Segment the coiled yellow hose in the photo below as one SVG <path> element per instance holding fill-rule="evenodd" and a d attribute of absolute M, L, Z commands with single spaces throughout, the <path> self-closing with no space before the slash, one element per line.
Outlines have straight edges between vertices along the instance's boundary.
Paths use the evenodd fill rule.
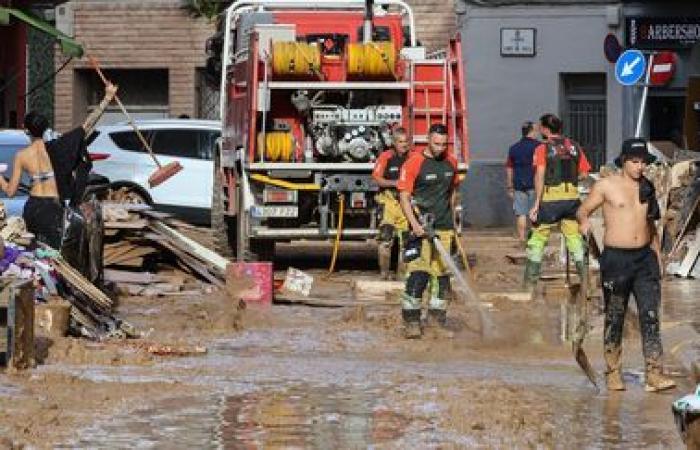
<path fill-rule="evenodd" d="M 291 161 L 294 146 L 292 133 L 284 131 L 271 131 L 265 133 L 265 142 L 263 146 L 263 133 L 258 133 L 257 144 L 259 159 L 269 162 L 276 162 L 280 161 L 285 162 Z"/>
<path fill-rule="evenodd" d="M 272 70 L 274 75 L 279 76 L 297 76 L 320 75 L 320 68 L 321 54 L 319 45 L 293 41 L 272 42 Z"/>
<path fill-rule="evenodd" d="M 382 77 L 391 75 L 396 79 L 395 70 L 397 58 L 396 50 L 392 42 L 369 42 L 367 43 L 349 43 L 347 49 L 347 73 L 352 76 L 373 77 Z"/>

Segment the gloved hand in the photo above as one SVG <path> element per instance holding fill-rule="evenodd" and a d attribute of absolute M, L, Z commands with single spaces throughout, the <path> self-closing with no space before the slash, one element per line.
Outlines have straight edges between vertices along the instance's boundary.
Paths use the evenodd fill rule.
<path fill-rule="evenodd" d="M 410 233 L 406 241 L 404 249 L 403 257 L 403 261 L 407 263 L 419 258 L 421 252 L 422 240 L 423 238 Z"/>

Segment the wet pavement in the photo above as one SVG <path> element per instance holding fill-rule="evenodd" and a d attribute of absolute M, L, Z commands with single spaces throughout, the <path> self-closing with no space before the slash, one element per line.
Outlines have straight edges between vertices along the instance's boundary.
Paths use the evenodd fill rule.
<path fill-rule="evenodd" d="M 283 305 L 248 309 L 244 330 L 209 341 L 207 355 L 186 358 L 162 359 L 151 365 L 59 364 L 38 367 L 36 374 L 58 371 L 98 382 L 117 382 L 123 385 L 147 382 L 163 382 L 163 399 L 143 398 L 143 405 L 106 416 L 96 416 L 56 448 L 231 449 L 345 449 L 558 448 L 655 449 L 684 448 L 673 422 L 669 404 L 690 389 L 690 384 L 680 377 L 681 388 L 670 393 L 650 394 L 644 393 L 638 335 L 634 331 L 625 341 L 625 377 L 629 390 L 619 393 L 596 392 L 575 363 L 569 346 L 560 343 L 560 309 L 555 303 L 495 303 L 490 313 L 500 333 L 492 342 L 481 342 L 464 325 L 468 311 L 458 305 L 451 305 L 450 324 L 457 334 L 452 340 L 428 335 L 418 342 L 401 339 L 398 309 L 370 306 L 360 314 L 348 308 L 317 308 Z M 673 280 L 665 284 L 664 320 L 671 322 L 687 322 L 700 331 L 700 315 L 693 304 L 699 290 L 695 281 Z M 600 336 L 593 330 L 585 347 L 600 378 L 603 369 Z M 344 273 L 334 280 L 341 288 L 336 297 L 350 298 L 348 280 L 359 273 Z"/>
<path fill-rule="evenodd" d="M 564 348 L 533 344 L 518 345 L 518 351 L 497 351 L 484 355 L 472 345 L 455 340 L 448 342 L 428 341 L 415 348 L 399 340 L 382 338 L 381 330 L 361 326 L 346 328 L 334 322 L 340 311 L 275 305 L 267 314 L 286 316 L 286 326 L 253 328 L 233 337 L 216 341 L 206 357 L 179 359 L 148 367 L 77 367 L 65 368 L 99 381 L 174 381 L 172 398 L 89 425 L 64 447 L 115 448 L 310 448 L 314 449 L 349 448 L 681 448 L 681 443 L 673 424 L 669 406 L 675 394 L 650 395 L 643 392 L 640 378 L 627 374 L 629 390 L 621 394 L 595 393 Z M 201 395 L 177 397 L 177 384 L 197 384 L 206 389 Z M 309 320 L 316 320 L 319 326 L 309 327 Z M 530 415 L 542 424 L 529 423 Z M 518 399 L 528 393 L 524 403 Z"/>

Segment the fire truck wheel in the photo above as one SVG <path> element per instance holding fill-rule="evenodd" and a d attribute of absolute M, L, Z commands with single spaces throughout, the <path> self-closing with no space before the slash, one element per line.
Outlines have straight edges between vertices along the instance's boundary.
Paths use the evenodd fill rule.
<path fill-rule="evenodd" d="M 232 216 L 226 216 L 224 213 L 225 204 L 224 206 L 223 190 L 220 179 L 215 173 L 212 198 L 211 217 L 211 226 L 214 238 L 214 246 L 216 251 L 223 256 L 230 258 L 235 256 L 237 230 L 236 225 L 236 217 Z"/>

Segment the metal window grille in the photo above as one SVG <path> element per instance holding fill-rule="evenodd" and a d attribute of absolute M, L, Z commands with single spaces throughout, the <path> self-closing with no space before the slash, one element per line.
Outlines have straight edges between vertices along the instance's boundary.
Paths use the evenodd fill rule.
<path fill-rule="evenodd" d="M 595 172 L 606 162 L 606 103 L 605 99 L 567 99 L 564 117 L 565 134 L 577 141 L 583 148 L 590 163 Z"/>

